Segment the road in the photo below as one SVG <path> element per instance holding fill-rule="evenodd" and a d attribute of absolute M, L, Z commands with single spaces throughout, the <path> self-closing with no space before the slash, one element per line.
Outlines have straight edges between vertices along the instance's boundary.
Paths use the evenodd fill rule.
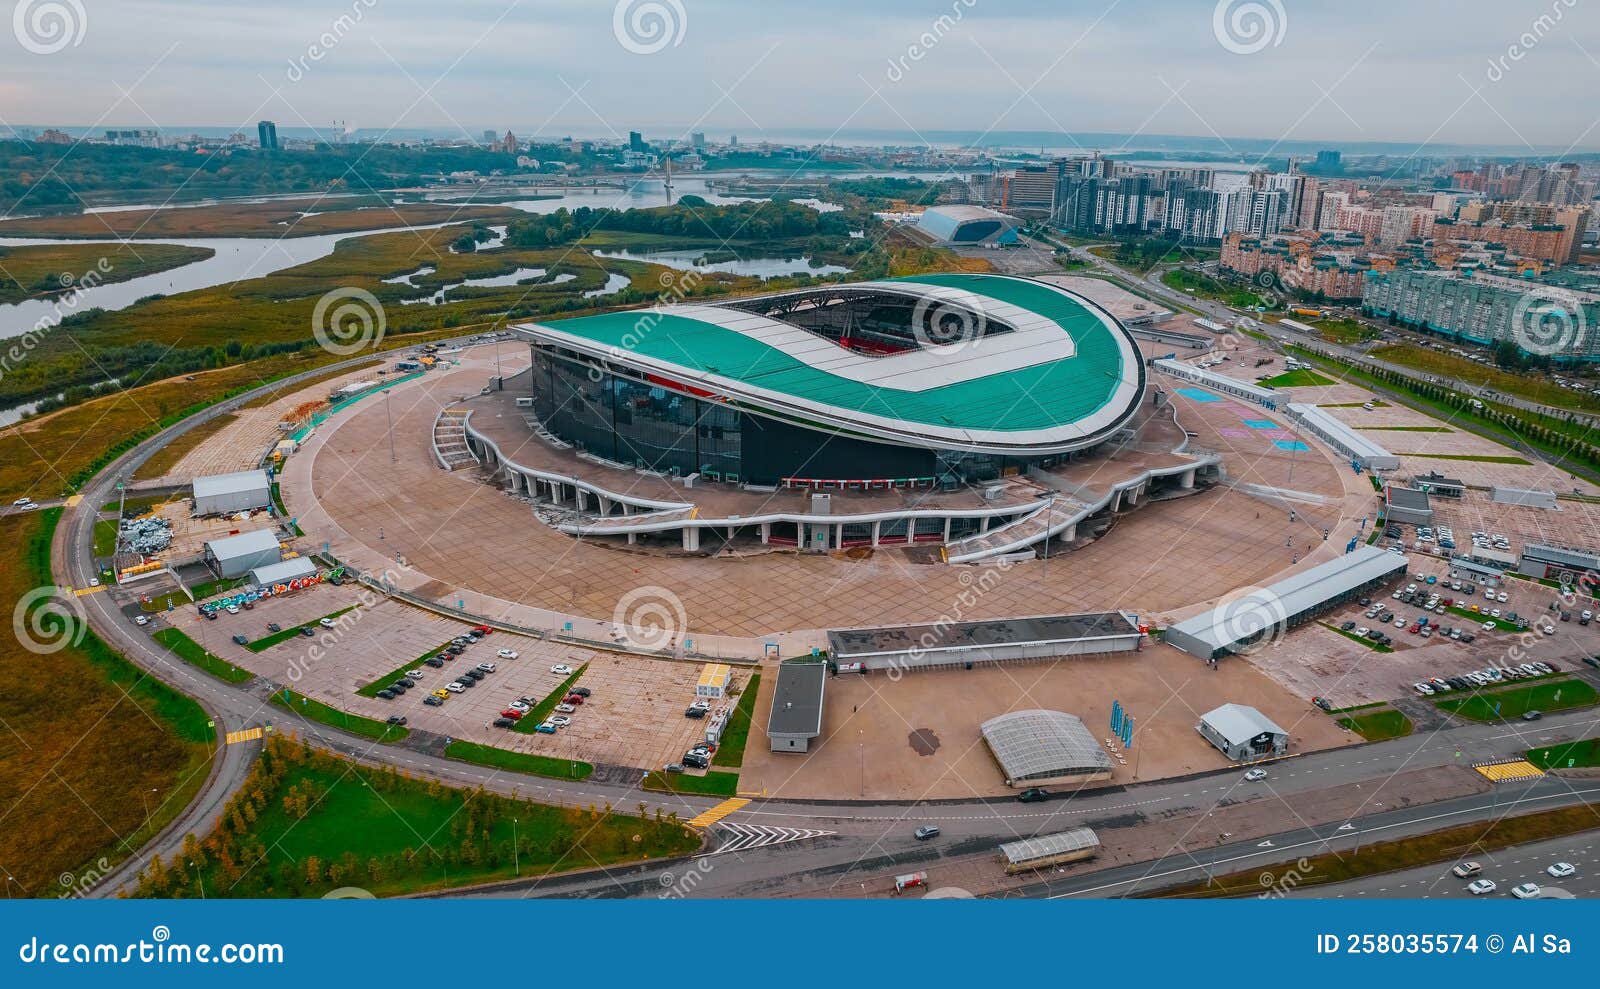
<path fill-rule="evenodd" d="M 1508 896 L 1512 886 L 1531 881 L 1539 885 L 1544 893 L 1558 899 L 1568 895 L 1586 898 L 1600 897 L 1600 834 L 1592 831 L 1470 856 L 1484 867 L 1481 876 L 1493 880 L 1498 888 L 1491 896 Z M 1467 887 L 1470 880 L 1455 877 L 1450 871 L 1457 863 L 1457 859 L 1442 863 L 1338 884 L 1295 890 L 1287 895 L 1298 898 L 1364 898 L 1475 899 Z M 1547 874 L 1544 869 L 1556 862 L 1567 862 L 1578 869 L 1574 876 L 1557 879 Z"/>

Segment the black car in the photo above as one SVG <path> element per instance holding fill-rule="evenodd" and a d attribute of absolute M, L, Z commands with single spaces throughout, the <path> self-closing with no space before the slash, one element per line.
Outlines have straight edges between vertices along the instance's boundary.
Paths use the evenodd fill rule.
<path fill-rule="evenodd" d="M 477 684 L 477 680 L 468 676 L 461 676 L 456 680 L 465 688 L 474 688 Z"/>
<path fill-rule="evenodd" d="M 391 689 L 385 688 L 378 691 L 376 695 L 379 699 L 392 700 L 397 694 Z"/>
<path fill-rule="evenodd" d="M 459 655 L 464 651 L 465 647 L 458 644 L 453 644 L 444 650 L 451 655 Z"/>
<path fill-rule="evenodd" d="M 247 646 L 249 641 L 244 635 L 237 634 L 232 637 L 232 641 L 236 644 L 242 646 Z"/>
<path fill-rule="evenodd" d="M 707 713 L 706 709 L 698 707 L 690 707 L 685 710 L 685 717 L 692 719 L 703 719 Z"/>
<path fill-rule="evenodd" d="M 472 641 L 475 642 L 483 637 L 484 633 L 476 629 L 472 629 L 466 636 Z"/>
<path fill-rule="evenodd" d="M 397 683 L 407 689 L 416 686 L 416 681 L 408 677 L 402 677 Z"/>
<path fill-rule="evenodd" d="M 569 692 L 586 698 L 591 696 L 591 692 L 590 688 L 578 686 L 580 687 L 575 687 Z"/>
<path fill-rule="evenodd" d="M 914 839 L 921 841 L 926 841 L 938 836 L 941 834 L 940 828 L 933 825 L 925 825 L 918 828 L 914 831 Z"/>
<path fill-rule="evenodd" d="M 432 668 L 440 668 L 444 666 L 444 662 L 436 657 L 430 657 L 424 660 L 424 664 Z"/>
<path fill-rule="evenodd" d="M 1366 596 L 1360 597 L 1358 603 L 1362 606 L 1369 606 L 1371 603 L 1371 598 Z"/>
<path fill-rule="evenodd" d="M 387 718 L 387 724 L 391 725 L 402 726 L 407 723 L 406 717 L 398 715 L 392 715 Z"/>
<path fill-rule="evenodd" d="M 679 763 L 669 763 L 664 766 L 664 771 L 670 773 L 682 773 L 684 770 L 684 766 Z"/>
<path fill-rule="evenodd" d="M 268 622 L 267 627 L 268 631 L 274 633 L 281 631 L 281 627 L 278 623 L 272 622 Z"/>
<path fill-rule="evenodd" d="M 1536 721 L 1542 719 L 1542 712 L 1538 710 L 1527 710 L 1521 716 L 1522 720 L 1527 721 Z"/>
<path fill-rule="evenodd" d="M 1592 656 L 1586 656 L 1582 661 L 1586 664 L 1600 671 L 1600 660 Z"/>
<path fill-rule="evenodd" d="M 471 669 L 464 672 L 464 676 L 476 681 L 484 679 L 486 675 L 484 672 L 478 669 Z"/>
<path fill-rule="evenodd" d="M 302 626 L 299 631 L 302 636 L 307 637 L 314 637 L 316 634 L 315 629 L 310 626 Z"/>
<path fill-rule="evenodd" d="M 512 728 L 517 724 L 516 720 L 506 717 L 498 717 L 493 722 L 493 726 L 500 728 Z"/>
<path fill-rule="evenodd" d="M 1027 803 L 1047 801 L 1050 797 L 1048 791 L 1038 787 L 1033 787 L 1024 790 L 1017 794 L 1017 799 L 1021 802 Z"/>
<path fill-rule="evenodd" d="M 206 619 L 214 621 L 218 619 L 218 613 L 214 610 L 204 612 Z"/>
<path fill-rule="evenodd" d="M 1347 631 L 1353 630 L 1356 626 L 1355 621 L 1346 621 L 1340 626 L 1342 630 Z"/>
<path fill-rule="evenodd" d="M 393 683 L 387 688 L 393 693 L 397 695 L 405 692 L 410 689 L 409 681 L 401 680 Z"/>
<path fill-rule="evenodd" d="M 428 706 L 442 706 L 444 702 L 440 697 L 430 695 L 423 699 L 424 704 Z"/>

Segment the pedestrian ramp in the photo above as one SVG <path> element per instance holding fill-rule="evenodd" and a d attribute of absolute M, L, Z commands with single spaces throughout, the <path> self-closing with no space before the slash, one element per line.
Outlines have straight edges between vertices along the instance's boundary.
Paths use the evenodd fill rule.
<path fill-rule="evenodd" d="M 265 730 L 261 727 L 246 729 L 228 732 L 225 737 L 225 744 L 235 744 L 262 738 Z"/>
<path fill-rule="evenodd" d="M 688 822 L 689 826 L 704 828 L 716 823 L 748 805 L 751 801 L 745 798 L 730 798 L 696 816 Z"/>
<path fill-rule="evenodd" d="M 1473 768 L 1491 782 L 1509 782 L 1539 778 L 1544 775 L 1544 771 L 1524 759 L 1477 764 Z"/>

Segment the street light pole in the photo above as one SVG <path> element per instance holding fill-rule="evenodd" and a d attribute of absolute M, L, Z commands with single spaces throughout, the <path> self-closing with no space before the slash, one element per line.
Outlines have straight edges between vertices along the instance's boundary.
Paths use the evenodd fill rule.
<path fill-rule="evenodd" d="M 396 464 L 397 460 L 394 443 L 392 413 L 391 405 L 389 399 L 391 389 L 384 389 L 386 415 L 388 422 L 388 434 L 391 457 L 391 462 Z"/>
<path fill-rule="evenodd" d="M 518 819 L 513 817 L 513 841 L 514 863 L 514 874 L 520 878 L 520 864 L 519 849 L 517 839 L 517 827 Z"/>

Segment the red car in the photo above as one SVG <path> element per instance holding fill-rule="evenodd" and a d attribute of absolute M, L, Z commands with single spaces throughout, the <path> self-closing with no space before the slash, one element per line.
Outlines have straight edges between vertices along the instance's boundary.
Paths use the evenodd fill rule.
<path fill-rule="evenodd" d="M 476 631 L 485 636 L 492 633 L 493 629 L 485 625 L 479 625 L 473 627 L 472 631 Z"/>
<path fill-rule="evenodd" d="M 575 693 L 567 695 L 564 699 L 563 703 L 574 705 L 580 705 L 584 703 L 584 697 Z"/>
<path fill-rule="evenodd" d="M 500 712 L 500 716 L 517 720 L 523 717 L 524 712 L 509 708 Z"/>

